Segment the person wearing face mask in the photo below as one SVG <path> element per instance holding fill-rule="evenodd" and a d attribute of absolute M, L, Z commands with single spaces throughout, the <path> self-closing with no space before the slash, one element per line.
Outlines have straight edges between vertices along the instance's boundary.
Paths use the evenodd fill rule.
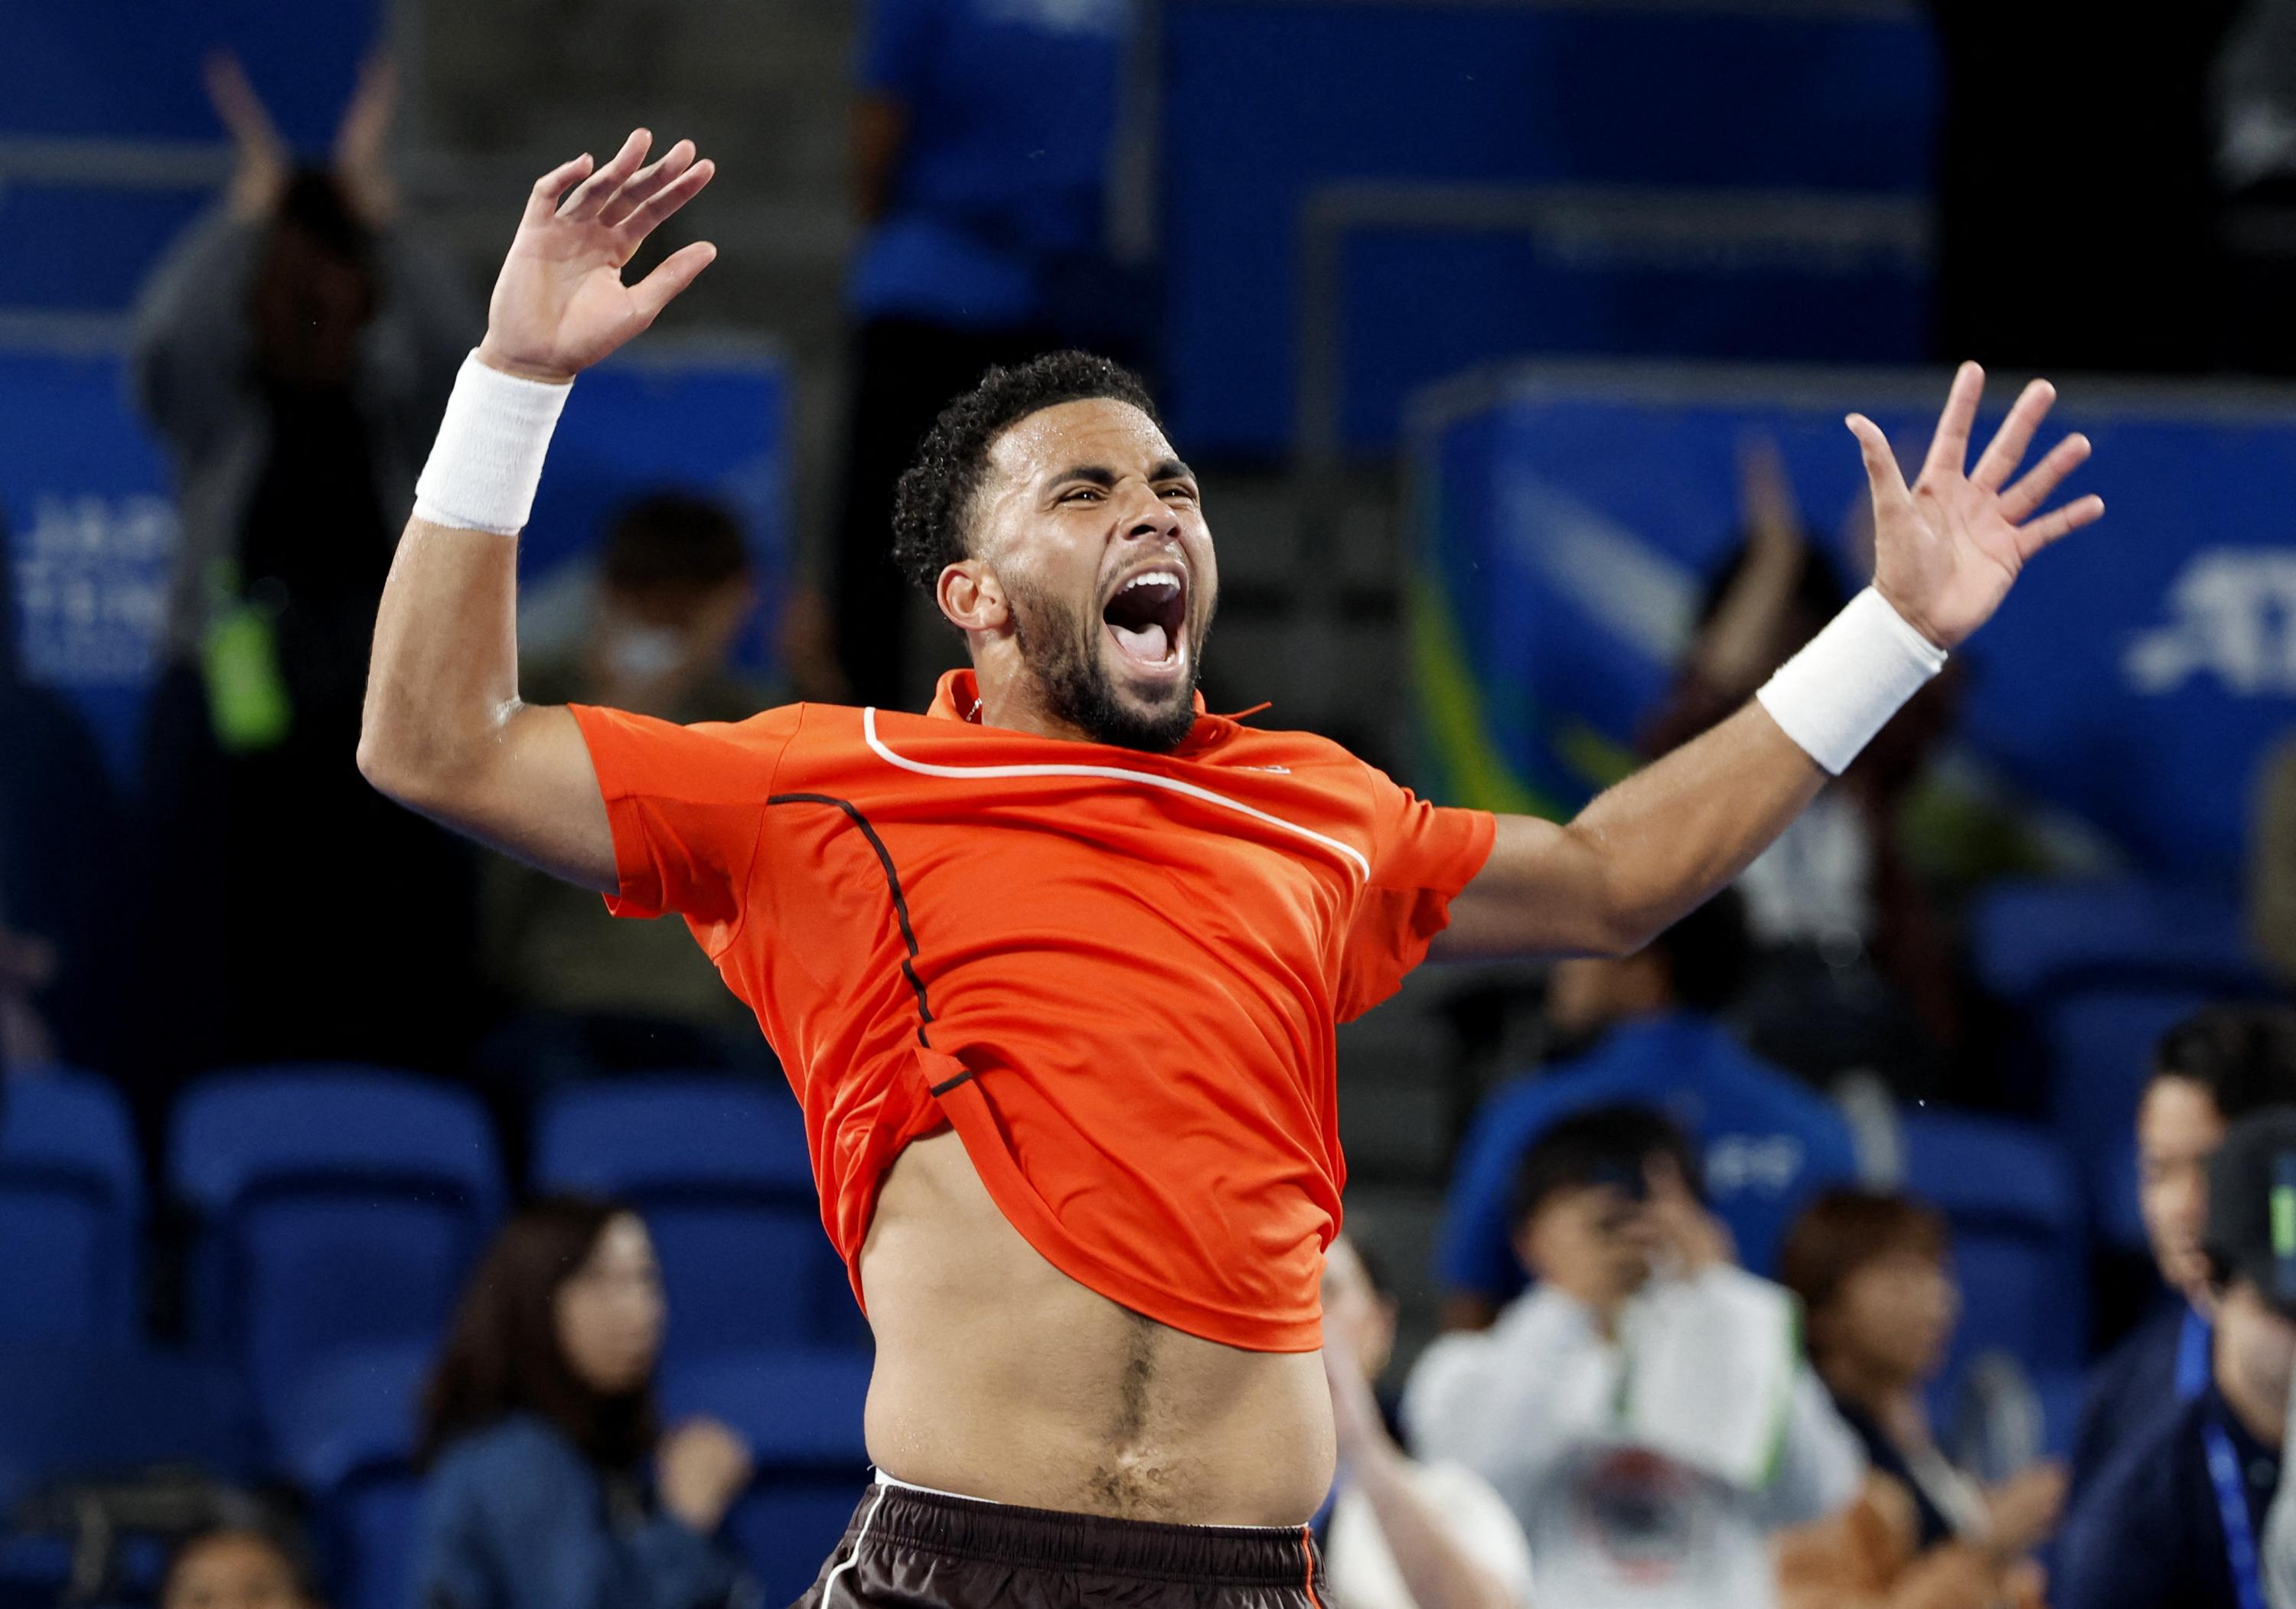
<path fill-rule="evenodd" d="M 1779 1550 L 1784 1601 L 1820 1609 L 1984 1609 L 1997 1604 L 2038 1605 L 2041 1580 L 2027 1556 L 2054 1530 L 2065 1495 L 2065 1473 L 2054 1464 L 2038 1464 L 1988 1488 L 1952 1465 L 1930 1433 L 1923 1392 L 1945 1362 L 1960 1308 L 1946 1222 L 1935 1210 L 1908 1195 L 1837 1188 L 1815 1199 L 1791 1227 L 1782 1259 L 1781 1280 L 1801 1300 L 1809 1356 L 1844 1421 L 1863 1444 L 1872 1472 L 1859 1503 L 1833 1521 L 1787 1535 Z"/>
<path fill-rule="evenodd" d="M 1559 1121 L 1529 1152 L 1519 1178 L 1514 1237 L 1520 1256 L 1538 1282 L 1484 1331 L 1440 1336 L 1420 1358 L 1404 1396 L 1404 1423 L 1422 1457 L 1460 1463 L 1490 1482 L 1522 1524 L 1532 1552 L 1534 1601 L 1580 1609 L 1757 1609 L 1777 1600 L 1769 1533 L 1828 1517 L 1855 1498 L 1866 1470 L 1860 1449 L 1795 1346 L 1793 1302 L 1784 1291 L 1729 1265 L 1726 1235 L 1699 1201 L 1696 1160 L 1684 1134 L 1649 1108 L 1611 1105 Z"/>
<path fill-rule="evenodd" d="M 666 1318 L 658 1267 L 642 1219 L 611 1203 L 561 1196 L 529 1206 L 504 1228 L 471 1280 L 424 1396 L 419 1460 L 429 1470 L 416 1537 L 413 1601 L 427 1609 L 531 1609 L 612 1605 L 623 1609 L 715 1609 L 733 1599 L 745 1578 L 713 1535 L 750 1476 L 750 1453 L 736 1433 L 711 1419 L 692 1420 L 662 1435 L 657 1425 L 652 1379 Z"/>
<path fill-rule="evenodd" d="M 2157 1404 L 2073 1505 L 2054 1572 L 2053 1603 L 2063 1609 L 2265 1609 L 2259 1543 L 2277 1487 L 2296 1353 L 2296 1107 L 2279 1106 L 2251 1113 L 2231 1125 L 2208 1164 L 2203 1253 L 2212 1315 L 2206 1374 L 2196 1391 Z"/>
<path fill-rule="evenodd" d="M 482 889 L 481 953 L 489 980 L 514 1015 L 483 1047 L 480 1061 L 496 1091 L 515 1103 L 554 1083 L 638 1067 L 769 1068 L 751 1018 L 679 924 L 611 922 L 592 895 L 505 857 L 488 857 Z M 602 552 L 589 628 L 569 650 L 522 661 L 520 679 L 529 696 L 626 708 L 680 723 L 743 720 L 778 701 L 777 688 L 746 677 L 730 662 L 734 641 L 758 599 L 753 571 L 738 518 L 718 501 L 682 492 L 656 492 L 627 505 L 612 522 Z"/>
<path fill-rule="evenodd" d="M 299 1548 L 272 1529 L 247 1523 L 229 1523 L 196 1533 L 176 1548 L 165 1572 L 158 1601 L 159 1609 L 324 1609 L 324 1603 Z"/>
<path fill-rule="evenodd" d="M 1529 1609 L 1531 1564 L 1521 1527 L 1489 1483 L 1460 1465 L 1417 1463 L 1397 1444 L 1372 1386 L 1393 1353 L 1397 1305 L 1352 1239 L 1343 1234 L 1327 1252 L 1322 1289 L 1324 1315 L 1324 1359 L 1333 1400 L 1340 1474 L 1313 1526 L 1322 1541 L 1330 1578 L 1330 1609 Z"/>
<path fill-rule="evenodd" d="M 2195 1395 L 2205 1383 L 2209 1352 L 2209 1280 L 2202 1239 L 2208 1218 L 2208 1167 L 2230 1123 L 2264 1107 L 2296 1104 L 2296 1013 L 2276 1006 L 2231 1005 L 2207 1007 L 2171 1027 L 2155 1049 L 2152 1074 L 2138 1106 L 2136 1127 L 2140 1210 L 2163 1289 L 2156 1310 L 2098 1365 L 2085 1397 L 2072 1460 L 2073 1491 L 2078 1497 L 2109 1462 L 2132 1431 L 2146 1424 L 2159 1404 Z"/>

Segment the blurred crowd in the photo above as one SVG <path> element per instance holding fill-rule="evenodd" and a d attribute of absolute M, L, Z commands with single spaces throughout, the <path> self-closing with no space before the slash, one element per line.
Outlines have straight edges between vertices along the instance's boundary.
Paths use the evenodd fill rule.
<path fill-rule="evenodd" d="M 2267 989 L 2189 1016 L 2154 1046 L 2133 1137 L 2150 1268 L 2103 1267 L 2097 1315 L 2062 1315 L 2093 1366 L 2075 1423 L 2046 1423 L 2040 1382 L 1949 1365 L 1963 1307 L 1953 1215 L 1892 1178 L 1838 1076 L 1856 1069 L 1890 1101 L 2014 1107 L 2020 1024 L 1971 980 L 1961 918 L 1988 877 L 2053 864 L 2027 822 L 1956 790 L 1944 754 L 1956 690 L 1948 672 L 1728 891 L 1633 958 L 1561 961 L 1535 981 L 1539 1054 L 1482 1093 L 1450 1178 L 1436 1262 L 1445 1333 L 1412 1359 L 1397 1357 L 1398 1282 L 1348 1238 L 1328 1255 L 1324 1301 L 1341 1477 L 1316 1522 L 1338 1609 L 1606 1605 L 2160 1606 L 2296 1603 L 2296 1486 L 2278 1480 L 2296 1354 L 2296 1016 Z M 774 1080 L 758 1030 L 676 924 L 609 923 L 594 897 L 463 845 L 371 792 L 353 767 L 370 628 L 414 480 L 482 307 L 406 218 L 385 159 L 397 88 L 387 63 L 364 75 L 326 165 L 299 164 L 237 67 L 218 58 L 208 89 L 238 154 L 228 192 L 166 256 L 135 311 L 135 398 L 171 459 L 184 538 L 135 785 L 118 787 L 69 702 L 23 673 L 0 565 L 0 1070 L 18 1080 L 64 1065 L 104 1074 L 129 1100 L 153 1178 L 179 1093 L 213 1070 L 270 1063 L 371 1063 L 435 1074 L 476 1091 L 512 1148 L 551 1090 L 664 1068 Z M 851 139 L 862 244 L 850 275 L 850 421 L 827 590 L 833 637 L 769 680 L 742 670 L 734 648 L 765 594 L 738 512 L 687 487 L 663 487 L 615 512 L 576 629 L 528 642 L 527 696 L 730 720 L 795 695 L 895 702 L 909 685 L 904 592 L 886 547 L 891 485 L 937 410 L 988 365 L 1073 344 L 1137 357 L 1148 292 L 1105 222 L 1136 18 L 1127 0 L 880 0 L 867 19 Z M 760 1587 L 723 1524 L 754 1472 L 744 1437 L 709 1416 L 668 1421 L 655 1391 L 667 1306 L 646 1220 L 611 1199 L 547 1194 L 513 1213 L 476 1265 L 428 1374 L 416 1455 L 425 1479 L 406 1571 L 421 1609 L 751 1604 Z M 2094 37 L 2095 63 L 2145 115 L 2098 117 L 2093 79 L 2059 71 L 2036 99 L 1990 9 L 1939 3 L 1952 86 L 1944 218 L 1949 329 L 2005 360 L 2178 370 L 2214 350 L 2190 209 L 2210 160 L 2197 110 L 2234 8 L 2206 5 Z M 1709 584 L 1692 642 L 1641 746 L 1660 754 L 1734 710 L 1861 586 L 1802 518 L 1770 447 L 1745 451 L 1742 542 Z M 167 1609 L 316 1605 L 338 1587 L 282 1501 L 226 1496 L 169 1522 L 170 1557 L 142 1584 Z M 2246 193 L 2296 184 L 2284 5 L 2253 8 L 2232 75 Z M 2296 962 L 2296 750 L 2259 814 L 2256 915 L 2284 984 Z M 2003 228 L 2072 235 L 2100 217 L 2115 226 L 2067 283 L 2008 283 L 1963 268 Z M 1996 154 L 2063 118 L 2111 145 L 2056 189 Z M 159 1235 L 148 1322 L 180 1341 L 186 1269 Z M 2063 7 L 2026 7 L 2017 27 L 2059 42 Z"/>

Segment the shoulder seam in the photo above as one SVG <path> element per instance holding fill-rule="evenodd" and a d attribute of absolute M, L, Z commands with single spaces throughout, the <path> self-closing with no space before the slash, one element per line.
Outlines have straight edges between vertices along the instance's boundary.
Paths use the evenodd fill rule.
<path fill-rule="evenodd" d="M 730 950 L 746 927 L 748 915 L 754 903 L 752 885 L 769 812 L 767 800 L 777 790 L 779 773 L 789 748 L 801 730 L 810 710 L 810 703 L 800 702 L 794 706 L 798 715 L 769 768 L 764 796 L 755 800 L 756 827 L 740 879 L 742 896 L 737 904 L 735 921 L 720 943 L 708 950 L 713 962 Z"/>

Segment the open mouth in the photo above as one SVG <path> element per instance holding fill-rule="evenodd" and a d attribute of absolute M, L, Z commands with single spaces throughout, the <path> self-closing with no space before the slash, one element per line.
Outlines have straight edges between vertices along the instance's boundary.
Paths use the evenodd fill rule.
<path fill-rule="evenodd" d="M 1103 619 L 1122 654 L 1132 663 L 1144 669 L 1165 671 L 1175 670 L 1184 662 L 1186 605 L 1185 573 L 1175 565 L 1145 569 L 1127 579 L 1110 597 L 1103 608 Z"/>

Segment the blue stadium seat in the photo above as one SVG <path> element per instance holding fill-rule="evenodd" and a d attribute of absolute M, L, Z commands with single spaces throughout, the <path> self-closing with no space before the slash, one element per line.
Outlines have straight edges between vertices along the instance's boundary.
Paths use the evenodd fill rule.
<path fill-rule="evenodd" d="M 705 1414 L 724 1421 L 750 1441 L 758 1469 L 752 1485 L 729 1514 L 728 1534 L 758 1578 L 769 1603 L 793 1601 L 806 1590 L 833 1548 L 871 1477 L 862 1422 L 870 1367 L 868 1359 L 843 1351 L 758 1351 L 665 1372 L 661 1400 L 669 1421 Z"/>
<path fill-rule="evenodd" d="M 853 1344 L 864 1333 L 844 1271 L 824 1233 L 800 1111 L 787 1093 L 759 1081 L 732 1077 L 656 1074 L 578 1086 L 560 1092 L 542 1106 L 532 1151 L 536 1188 L 614 1195 L 631 1203 L 645 1217 L 662 1266 L 669 1311 L 668 1351 L 684 1359 L 769 1345 Z"/>
<path fill-rule="evenodd" d="M 2090 989 L 2123 989 L 2236 994 L 2255 992 L 2265 987 L 2234 905 L 2205 893 L 2134 880 L 2006 882 L 1994 886 L 1976 901 L 1969 924 L 1970 960 L 1980 981 L 1996 997 L 2013 1005 L 2032 1005 L 2048 995 Z"/>
<path fill-rule="evenodd" d="M 2113 1245 L 2141 1248 L 2144 1242 L 2136 1202 L 2133 1126 L 2137 1106 L 2150 1075 L 2155 1045 L 2169 1027 L 2209 1001 L 2210 996 L 2174 989 L 2157 990 L 2127 988 L 2086 990 L 2048 1002 L 2040 1013 L 2040 1038 L 2048 1064 L 2048 1096 L 2053 1124 L 2069 1146 L 2081 1174 L 2099 1235 Z"/>
<path fill-rule="evenodd" d="M 481 1105 L 469 1094 L 406 1074 L 355 1067 L 298 1065 L 221 1074 L 193 1088 L 176 1109 L 170 1145 L 169 1184 L 201 1222 L 194 1270 L 195 1321 L 204 1342 L 234 1358 L 248 1373 L 266 1425 L 275 1431 L 309 1370 L 334 1351 L 391 1341 L 430 1341 L 441 1330 L 468 1269 L 503 1210 L 504 1187 L 492 1134 Z"/>
<path fill-rule="evenodd" d="M 193 1465 L 224 1479 L 242 1478 L 250 1472 L 250 1446 L 243 1394 L 230 1370 L 200 1359 L 144 1349 L 52 1342 L 0 1345 L 0 1515 L 46 1482 L 80 1475 L 125 1474 L 161 1465 Z"/>
<path fill-rule="evenodd" d="M 1949 1388 L 1964 1362 L 1979 1353 L 1997 1349 L 2016 1359 L 2036 1379 L 2051 1371 L 2079 1368 L 2088 1332 L 2083 1205 L 2071 1166 L 2052 1136 L 2027 1125 L 1988 1117 L 1923 1110 L 1906 1114 L 1902 1123 L 1907 1188 L 1941 1210 L 1953 1229 L 1955 1261 L 1964 1295 L 1962 1320 L 1941 1384 Z"/>
<path fill-rule="evenodd" d="M 309 1373 L 281 1416 L 277 1435 L 280 1462 L 313 1504 L 316 1539 L 325 1564 L 331 1602 L 344 1609 L 402 1609 L 409 1600 L 412 1546 L 422 1484 L 413 1465 L 418 1399 L 435 1345 L 418 1341 L 339 1353 Z"/>
<path fill-rule="evenodd" d="M 143 1191 L 139 1161 L 125 1103 L 111 1085 L 90 1075 L 62 1071 L 16 1074 L 0 1096 L 0 1267 L 7 1270 L 6 1299 L 0 1301 L 0 1340 L 79 1340 L 112 1346 L 127 1345 L 137 1326 Z"/>

